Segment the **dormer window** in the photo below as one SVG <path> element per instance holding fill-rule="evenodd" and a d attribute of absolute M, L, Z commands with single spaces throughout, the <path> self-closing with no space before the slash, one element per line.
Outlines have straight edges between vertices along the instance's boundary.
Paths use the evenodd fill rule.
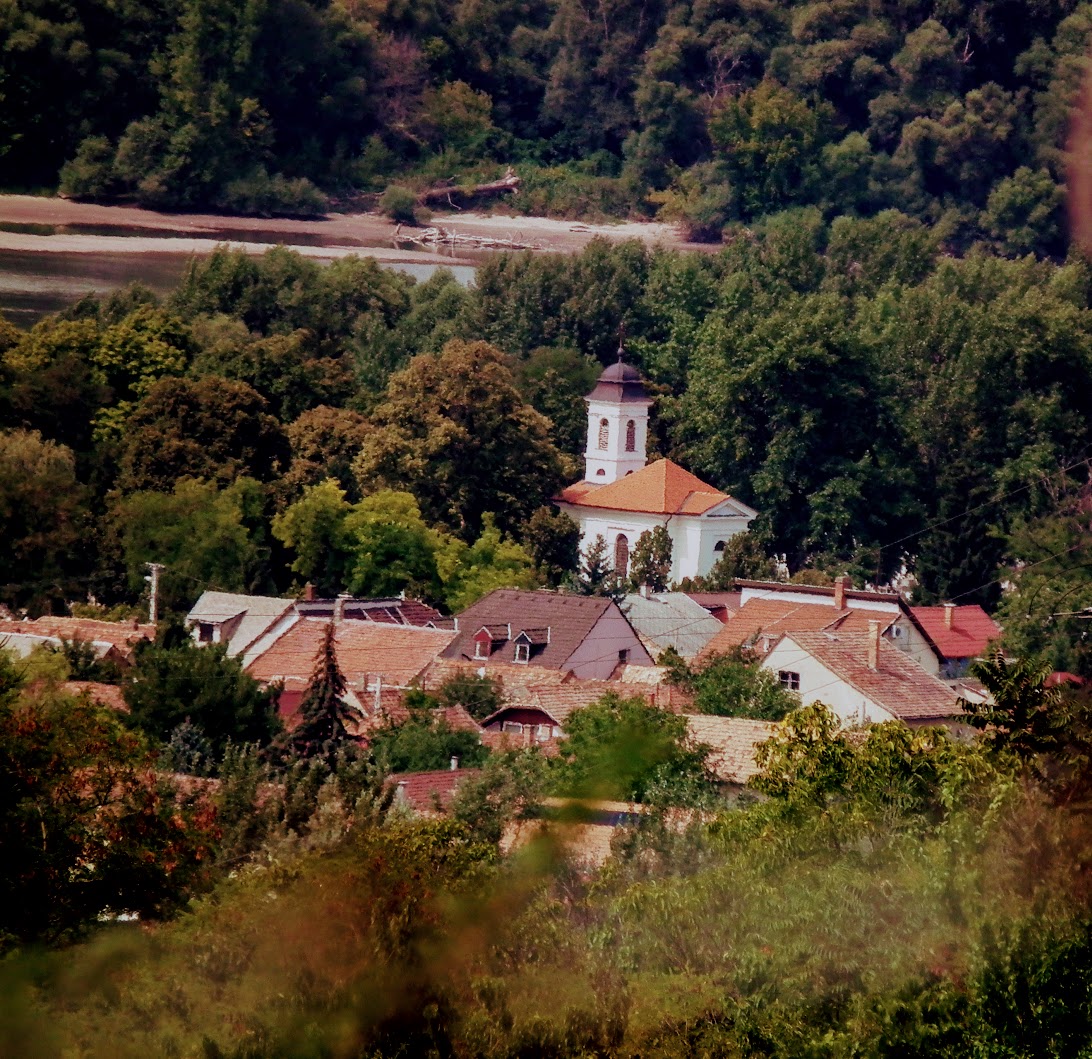
<path fill-rule="evenodd" d="M 634 452 L 636 449 L 636 428 L 635 421 L 631 419 L 627 422 L 625 449 L 626 452 Z"/>
<path fill-rule="evenodd" d="M 475 640 L 475 644 L 474 659 L 487 659 L 490 657 L 490 649 L 491 645 L 489 641 L 484 639 Z"/>
<path fill-rule="evenodd" d="M 528 664 L 530 656 L 530 645 L 525 642 L 517 642 L 515 645 L 514 662 L 522 664 Z"/>
<path fill-rule="evenodd" d="M 609 443 L 609 422 L 607 418 L 602 418 L 599 423 L 598 446 L 598 450 L 607 450 Z"/>

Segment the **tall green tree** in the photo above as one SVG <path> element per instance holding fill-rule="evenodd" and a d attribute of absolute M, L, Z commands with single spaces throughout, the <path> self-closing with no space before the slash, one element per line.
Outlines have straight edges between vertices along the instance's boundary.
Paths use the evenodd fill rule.
<path fill-rule="evenodd" d="M 336 655 L 335 627 L 333 622 L 327 624 L 310 679 L 300 705 L 298 723 L 287 732 L 282 742 L 284 748 L 303 758 L 319 757 L 328 761 L 333 761 L 339 749 L 349 743 L 350 735 L 346 725 L 353 721 L 353 712 L 345 700 L 347 685 L 338 663 Z"/>
<path fill-rule="evenodd" d="M 392 377 L 384 400 L 371 415 L 372 429 L 353 467 L 364 491 L 382 488 L 411 491 L 428 521 L 446 526 L 467 541 L 481 534 L 485 512 L 493 512 L 501 532 L 511 532 L 561 484 L 566 465 L 549 436 L 549 422 L 522 401 L 501 353 L 484 342 L 451 341 L 438 356 L 419 356 Z"/>

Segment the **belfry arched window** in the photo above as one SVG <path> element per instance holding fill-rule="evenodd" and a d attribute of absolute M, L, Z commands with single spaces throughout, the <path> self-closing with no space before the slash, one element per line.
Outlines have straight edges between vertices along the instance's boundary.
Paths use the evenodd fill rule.
<path fill-rule="evenodd" d="M 619 534 L 616 539 L 614 553 L 614 568 L 615 572 L 620 578 L 624 578 L 628 576 L 629 551 L 629 543 L 627 537 L 623 534 Z"/>
<path fill-rule="evenodd" d="M 598 450 L 605 450 L 608 448 L 609 438 L 609 422 L 606 418 L 600 419 L 598 438 Z"/>
<path fill-rule="evenodd" d="M 635 421 L 631 419 L 627 422 L 625 449 L 626 452 L 634 452 L 636 447 L 636 428 Z"/>

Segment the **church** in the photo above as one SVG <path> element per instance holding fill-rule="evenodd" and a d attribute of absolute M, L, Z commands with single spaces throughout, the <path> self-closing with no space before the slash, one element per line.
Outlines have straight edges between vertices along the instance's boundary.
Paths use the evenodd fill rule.
<path fill-rule="evenodd" d="M 623 577 L 628 574 L 630 554 L 642 532 L 664 525 L 672 541 L 671 581 L 710 573 L 730 537 L 747 529 L 757 512 L 704 482 L 669 459 L 660 459 L 648 464 L 646 453 L 650 399 L 638 370 L 623 361 L 620 349 L 618 363 L 608 366 L 587 398 L 588 424 L 584 479 L 562 490 L 553 501 L 580 525 L 584 552 L 599 534 L 605 538 L 615 570 Z"/>

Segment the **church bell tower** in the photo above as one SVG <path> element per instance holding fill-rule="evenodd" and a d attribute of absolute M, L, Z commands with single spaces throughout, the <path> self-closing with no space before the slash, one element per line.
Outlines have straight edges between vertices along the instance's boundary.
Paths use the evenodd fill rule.
<path fill-rule="evenodd" d="M 649 409 L 653 401 L 646 392 L 639 370 L 624 362 L 624 349 L 620 343 L 617 362 L 604 370 L 595 387 L 585 398 L 588 408 L 588 427 L 585 457 L 585 481 L 597 485 L 607 485 L 645 466 Z"/>

